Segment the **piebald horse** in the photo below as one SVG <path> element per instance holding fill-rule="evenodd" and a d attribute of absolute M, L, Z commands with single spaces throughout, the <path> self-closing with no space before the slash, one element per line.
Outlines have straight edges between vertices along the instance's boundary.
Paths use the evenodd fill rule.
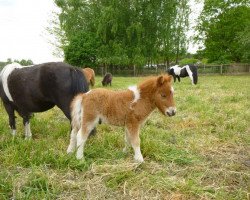
<path fill-rule="evenodd" d="M 84 93 L 89 90 L 88 84 L 82 71 L 67 64 L 60 62 L 53 62 L 25 67 L 22 66 L 17 63 L 10 64 L 4 67 L 0 75 L 0 96 L 2 100 L 9 117 L 9 124 L 14 136 L 16 133 L 15 112 L 16 110 L 23 119 L 23 123 L 25 127 L 25 138 L 31 138 L 30 122 L 29 121 L 32 113 L 37 112 L 42 112 L 52 108 L 56 105 L 60 108 L 68 119 L 71 120 L 70 109 L 70 104 L 74 96 L 81 92 Z"/>
<path fill-rule="evenodd" d="M 176 81 L 176 77 L 180 83 L 180 77 L 185 77 L 189 76 L 192 82 L 192 84 L 197 84 L 198 80 L 198 77 L 197 66 L 193 65 L 186 65 L 182 67 L 179 67 L 179 65 L 175 65 L 175 66 L 170 67 L 167 71 L 170 76 L 171 74 L 174 78 L 174 82 Z"/>
<path fill-rule="evenodd" d="M 141 126 L 146 119 L 155 108 L 158 108 L 163 115 L 167 116 L 171 116 L 175 115 L 176 111 L 173 95 L 174 91 L 171 82 L 172 77 L 168 75 L 162 75 L 157 77 L 151 77 L 145 80 L 137 86 L 130 87 L 126 90 L 120 91 L 113 91 L 102 88 L 91 90 L 87 93 L 77 95 L 73 100 L 71 104 L 72 129 L 70 143 L 67 150 L 68 153 L 72 153 L 77 149 L 76 155 L 77 159 L 83 159 L 83 149 L 90 132 L 97 124 L 100 120 L 105 123 L 125 127 L 125 147 L 122 151 L 126 152 L 129 144 L 134 148 L 134 159 L 138 162 L 143 162 L 143 157 L 141 153 L 140 146 L 139 130 Z"/>

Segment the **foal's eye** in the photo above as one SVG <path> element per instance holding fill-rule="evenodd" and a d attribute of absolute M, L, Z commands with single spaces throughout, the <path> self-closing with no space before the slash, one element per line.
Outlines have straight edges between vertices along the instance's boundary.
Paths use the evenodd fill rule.
<path fill-rule="evenodd" d="M 166 94 L 161 94 L 161 97 L 165 98 L 166 96 Z"/>

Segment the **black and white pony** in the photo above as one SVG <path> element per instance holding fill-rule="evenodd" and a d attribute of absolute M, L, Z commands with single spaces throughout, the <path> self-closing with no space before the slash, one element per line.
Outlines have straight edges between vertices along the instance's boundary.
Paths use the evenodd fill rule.
<path fill-rule="evenodd" d="M 74 96 L 79 93 L 86 93 L 89 89 L 88 83 L 82 71 L 67 64 L 60 62 L 51 62 L 42 64 L 24 67 L 16 63 L 10 64 L 4 67 L 0 75 L 0 96 L 3 102 L 3 104 L 9 116 L 9 124 L 14 136 L 16 133 L 15 114 L 14 113 L 16 110 L 23 119 L 23 123 L 25 127 L 25 138 L 31 138 L 32 134 L 31 133 L 29 120 L 33 112 L 42 112 L 52 108 L 56 105 L 60 108 L 68 119 L 71 120 L 70 111 L 70 104 Z"/>
<path fill-rule="evenodd" d="M 186 65 L 182 67 L 179 67 L 179 65 L 175 65 L 175 66 L 170 67 L 167 71 L 168 74 L 173 76 L 174 80 L 175 83 L 176 79 L 177 78 L 180 83 L 180 77 L 185 77 L 189 76 L 192 82 L 192 84 L 197 84 L 198 80 L 198 77 L 197 66 L 193 65 Z"/>

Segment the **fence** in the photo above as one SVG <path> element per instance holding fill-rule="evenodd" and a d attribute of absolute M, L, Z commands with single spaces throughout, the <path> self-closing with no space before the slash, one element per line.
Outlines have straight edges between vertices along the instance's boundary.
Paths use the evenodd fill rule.
<path fill-rule="evenodd" d="M 115 76 L 140 76 L 157 75 L 163 73 L 165 73 L 167 68 L 165 65 L 157 65 L 157 67 L 140 67 L 138 68 L 126 66 L 108 66 L 106 71 L 111 73 Z M 233 74 L 231 75 L 240 74 L 250 74 L 250 64 L 249 64 L 235 63 L 237 64 L 217 65 L 198 65 L 198 73 L 201 74 L 222 74 L 220 75 L 227 74 Z M 104 68 L 99 66 L 94 68 L 96 74 L 99 75 L 103 76 L 105 72 Z M 1 66 L 0 67 L 0 71 L 4 66 L 5 65 Z"/>
<path fill-rule="evenodd" d="M 157 75 L 166 72 L 167 68 L 165 65 L 160 65 L 156 67 L 143 67 L 139 68 L 131 67 L 123 67 L 119 66 L 113 67 L 107 67 L 107 72 L 111 73 L 115 76 L 138 76 Z M 233 74 L 231 75 L 238 74 L 250 74 L 250 64 L 243 64 L 239 63 L 241 64 L 213 65 L 198 65 L 198 73 L 201 74 Z M 103 76 L 105 72 L 103 67 L 97 67 L 94 69 L 97 75 L 101 75 Z"/>

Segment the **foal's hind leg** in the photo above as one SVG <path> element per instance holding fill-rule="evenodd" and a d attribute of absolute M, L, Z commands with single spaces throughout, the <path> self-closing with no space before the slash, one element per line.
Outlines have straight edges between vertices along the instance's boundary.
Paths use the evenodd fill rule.
<path fill-rule="evenodd" d="M 82 125 L 80 129 L 77 134 L 77 150 L 76 157 L 77 159 L 81 159 L 83 158 L 84 146 L 88 137 L 90 134 L 91 130 L 95 127 L 99 120 L 99 118 L 97 118 L 93 120 L 84 121 L 83 120 Z"/>
<path fill-rule="evenodd" d="M 67 151 L 68 155 L 69 153 L 73 153 L 75 151 L 77 144 L 77 129 L 73 128 L 72 127 L 70 139 L 70 143 L 68 147 Z"/>
<path fill-rule="evenodd" d="M 12 135 L 15 136 L 16 134 L 16 125 L 15 121 L 14 108 L 10 103 L 3 102 L 5 109 L 8 114 L 9 118 L 9 125 L 12 130 Z"/>

